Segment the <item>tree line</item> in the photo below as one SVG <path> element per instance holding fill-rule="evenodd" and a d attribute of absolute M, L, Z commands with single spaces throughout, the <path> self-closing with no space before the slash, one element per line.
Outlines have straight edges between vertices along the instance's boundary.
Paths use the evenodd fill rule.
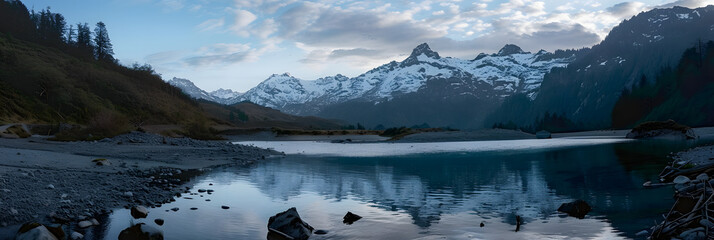
<path fill-rule="evenodd" d="M 115 62 L 113 49 L 106 25 L 101 21 L 95 24 L 93 32 L 88 23 L 78 23 L 75 25 L 67 24 L 64 15 L 57 13 L 53 13 L 49 7 L 38 12 L 33 10 L 29 11 L 25 5 L 19 0 L 4 0 L 0 2 L 0 31 L 13 37 L 54 47 L 78 57 L 90 57 L 100 61 Z"/>
<path fill-rule="evenodd" d="M 664 67 L 654 81 L 649 81 L 644 75 L 640 79 L 639 84 L 633 84 L 631 88 L 623 90 L 612 111 L 612 127 L 617 128 L 628 128 L 647 121 L 662 121 L 671 119 L 683 124 L 695 127 L 714 125 L 714 102 L 712 98 L 714 94 L 714 42 L 699 42 L 693 47 L 686 50 L 675 67 Z"/>

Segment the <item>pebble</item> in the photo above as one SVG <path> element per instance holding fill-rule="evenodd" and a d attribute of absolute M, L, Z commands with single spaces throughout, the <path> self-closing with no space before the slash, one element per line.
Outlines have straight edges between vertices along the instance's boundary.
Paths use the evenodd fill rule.
<path fill-rule="evenodd" d="M 124 192 L 123 195 L 125 197 L 133 197 L 133 193 L 131 192 Z"/>
<path fill-rule="evenodd" d="M 84 235 L 78 232 L 75 232 L 73 231 L 70 236 L 70 239 L 75 240 L 83 239 L 84 237 Z"/>
<path fill-rule="evenodd" d="M 225 206 L 221 206 L 222 209 L 228 209 L 231 207 L 227 206 L 223 205 Z"/>
<path fill-rule="evenodd" d="M 81 221 L 76 225 L 80 228 L 86 228 L 94 225 L 91 221 L 87 220 L 83 220 L 85 221 Z"/>
<path fill-rule="evenodd" d="M 709 180 L 709 176 L 705 173 L 703 173 L 699 174 L 696 178 L 696 180 L 703 181 Z"/>
<path fill-rule="evenodd" d="M 157 219 L 154 220 L 154 221 L 157 225 L 162 226 L 164 224 L 164 220 L 159 218 Z"/>
<path fill-rule="evenodd" d="M 198 192 L 201 193 L 206 192 L 206 190 L 204 189 L 198 189 Z"/>
<path fill-rule="evenodd" d="M 319 235 L 323 235 L 329 233 L 325 230 L 317 230 L 313 233 Z"/>
<path fill-rule="evenodd" d="M 46 188 L 51 189 L 55 189 L 55 186 L 52 184 L 50 184 L 46 186 L 48 187 Z"/>
<path fill-rule="evenodd" d="M 687 183 L 691 181 L 688 177 L 680 175 L 681 176 L 677 176 L 673 181 L 673 183 L 678 184 L 683 184 Z"/>
<path fill-rule="evenodd" d="M 189 209 L 191 210 L 197 210 L 199 208 L 193 207 L 191 208 Z"/>
<path fill-rule="evenodd" d="M 173 207 L 175 208 L 170 209 L 175 212 L 179 210 L 179 208 L 177 207 Z"/>

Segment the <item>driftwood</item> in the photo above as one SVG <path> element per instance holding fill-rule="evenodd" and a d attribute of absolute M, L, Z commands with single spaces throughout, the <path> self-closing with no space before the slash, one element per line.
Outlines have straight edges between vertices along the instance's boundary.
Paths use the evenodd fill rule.
<path fill-rule="evenodd" d="M 709 178 L 709 173 L 714 173 L 714 164 L 709 164 L 686 169 L 681 169 L 672 164 L 672 166 L 667 166 L 660 175 L 661 179 L 671 181 L 678 176 L 685 176 L 693 180 L 683 184 L 677 184 L 674 198 L 676 199 L 675 203 L 670 210 L 664 217 L 664 221 L 652 227 L 651 232 L 650 239 L 670 239 L 675 238 L 710 239 L 714 239 L 714 186 L 714 179 Z M 695 179 L 702 173 L 708 174 L 706 179 Z"/>

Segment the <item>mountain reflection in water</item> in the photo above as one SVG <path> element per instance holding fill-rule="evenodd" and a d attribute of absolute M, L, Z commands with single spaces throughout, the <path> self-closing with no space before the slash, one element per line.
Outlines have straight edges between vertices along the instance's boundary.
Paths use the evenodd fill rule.
<path fill-rule="evenodd" d="M 197 179 L 193 192 L 200 188 L 216 189 L 209 203 L 202 199 L 182 199 L 152 210 L 147 224 L 160 217 L 167 221 L 163 228 L 167 238 L 183 239 L 187 237 L 215 238 L 264 239 L 267 233 L 266 223 L 269 217 L 290 207 L 296 207 L 305 221 L 318 229 L 328 230 L 328 235 L 314 235 L 312 239 L 407 239 L 444 236 L 450 239 L 503 239 L 570 238 L 594 239 L 631 238 L 637 232 L 651 226 L 673 203 L 671 188 L 643 189 L 642 182 L 655 179 L 666 162 L 668 153 L 689 147 L 693 144 L 651 141 L 633 141 L 536 150 L 435 153 L 393 156 L 365 157 L 321 156 L 291 156 L 263 161 L 247 169 L 219 169 Z M 593 211 L 583 220 L 556 213 L 559 204 L 581 198 L 593 206 Z M 125 210 L 118 210 L 111 217 L 107 238 L 113 238 L 131 222 Z M 352 225 L 344 225 L 340 219 L 348 210 L 365 217 Z M 519 232 L 514 232 L 516 214 L 525 221 Z M 231 205 L 231 210 L 220 210 L 221 205 Z M 164 211 L 174 207 L 182 208 L 179 212 Z M 183 211 L 196 205 L 198 211 Z M 482 221 L 486 227 L 478 227 Z"/>

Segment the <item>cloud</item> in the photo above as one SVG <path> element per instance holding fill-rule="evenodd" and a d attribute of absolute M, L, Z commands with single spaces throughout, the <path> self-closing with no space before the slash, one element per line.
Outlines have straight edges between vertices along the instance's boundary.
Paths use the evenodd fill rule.
<path fill-rule="evenodd" d="M 200 67 L 212 65 L 226 65 L 255 60 L 257 57 L 258 52 L 246 44 L 228 44 L 222 43 L 220 44 L 216 44 L 206 47 L 201 48 L 197 51 L 189 56 L 183 58 L 183 62 L 189 66 L 194 67 Z"/>
<path fill-rule="evenodd" d="M 612 16 L 620 18 L 624 18 L 629 17 L 635 15 L 640 12 L 644 9 L 645 4 L 640 2 L 622 2 L 624 3 L 619 3 L 610 7 L 606 9 Z"/>
<path fill-rule="evenodd" d="M 257 16 L 252 13 L 248 11 L 239 9 L 234 11 L 234 21 L 230 29 L 235 33 L 241 36 L 248 37 L 249 35 L 248 29 L 246 27 L 250 24 L 257 19 Z"/>
<path fill-rule="evenodd" d="M 225 24 L 225 20 L 222 18 L 218 18 L 220 19 L 210 19 L 205 21 L 198 25 L 197 24 L 197 29 L 199 29 L 199 31 L 209 31 L 217 29 L 223 27 Z"/>
<path fill-rule="evenodd" d="M 184 8 L 184 1 L 182 0 L 160 0 L 159 4 L 165 7 L 166 10 L 171 11 L 175 11 Z"/>
<path fill-rule="evenodd" d="M 676 6 L 678 6 L 690 8 L 695 8 L 702 7 L 710 5 L 714 5 L 714 0 L 678 0 L 671 3 L 665 4 L 656 7 L 659 8 L 670 8 Z"/>

